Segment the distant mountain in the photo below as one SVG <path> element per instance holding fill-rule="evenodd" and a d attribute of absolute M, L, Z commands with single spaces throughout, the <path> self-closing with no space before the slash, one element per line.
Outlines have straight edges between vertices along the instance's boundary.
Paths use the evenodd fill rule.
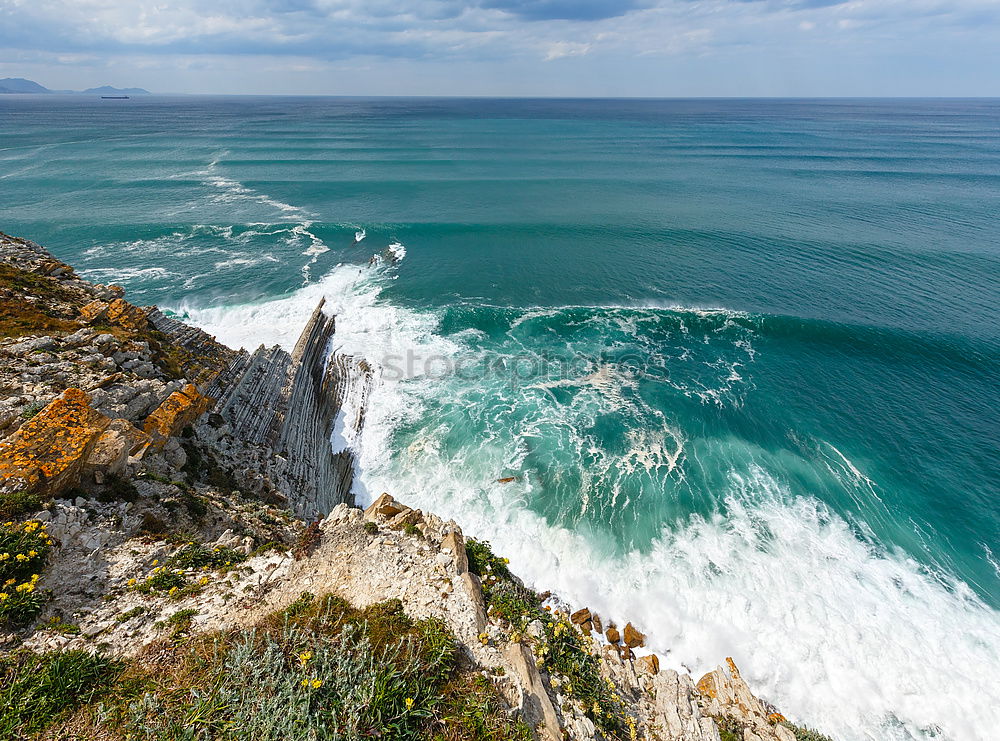
<path fill-rule="evenodd" d="M 86 89 L 81 93 L 86 94 L 111 95 L 148 95 L 152 93 L 142 88 L 116 88 L 109 85 L 105 85 L 99 87 Z"/>
<path fill-rule="evenodd" d="M 0 94 L 73 94 L 77 91 L 60 90 L 54 91 L 49 89 L 36 82 L 22 78 L 5 78 L 0 80 Z M 117 88 L 107 85 L 83 90 L 80 94 L 105 95 L 150 95 L 150 91 L 140 88 Z"/>
<path fill-rule="evenodd" d="M 0 80 L 0 94 L 5 93 L 51 93 L 52 91 L 33 81 L 22 78 L 5 78 Z"/>

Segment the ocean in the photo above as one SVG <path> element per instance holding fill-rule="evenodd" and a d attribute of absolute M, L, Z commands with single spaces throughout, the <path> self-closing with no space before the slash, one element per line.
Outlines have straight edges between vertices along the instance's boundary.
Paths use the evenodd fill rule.
<path fill-rule="evenodd" d="M 365 356 L 382 368 L 358 447 L 357 497 L 362 503 L 383 492 L 461 523 L 466 533 L 489 541 L 528 582 L 612 619 L 639 624 L 667 665 L 699 674 L 732 655 L 753 688 L 791 717 L 845 741 L 927 739 L 987 741 L 1000 729 L 1000 234 L 1000 100 L 569 100 L 156 97 L 114 101 L 65 96 L 0 96 L 0 230 L 40 242 L 93 281 L 121 283 L 134 303 L 159 304 L 234 346 L 291 345 L 320 296 L 337 315 L 336 350 Z"/>

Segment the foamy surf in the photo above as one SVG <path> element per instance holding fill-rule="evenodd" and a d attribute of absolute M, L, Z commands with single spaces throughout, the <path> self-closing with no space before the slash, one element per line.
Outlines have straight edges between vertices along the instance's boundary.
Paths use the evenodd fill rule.
<path fill-rule="evenodd" d="M 754 688 L 795 720 L 822 729 L 840 741 L 987 740 L 1000 725 L 1000 683 L 990 671 L 1000 660 L 1000 617 L 963 582 L 876 543 L 859 523 L 849 523 L 805 490 L 779 480 L 772 472 L 780 464 L 774 455 L 737 440 L 696 440 L 667 423 L 628 431 L 624 462 L 579 433 L 565 437 L 581 473 L 580 516 L 570 529 L 543 512 L 547 493 L 536 476 L 524 475 L 508 485 L 494 483 L 499 470 L 521 472 L 533 443 L 552 429 L 573 430 L 567 407 L 545 406 L 520 429 L 487 426 L 480 438 L 468 438 L 456 453 L 453 426 L 430 412 L 457 391 L 453 379 L 427 376 L 416 361 L 414 374 L 380 373 L 370 401 L 360 448 L 357 493 L 362 504 L 381 491 L 391 491 L 408 503 L 458 520 L 467 534 L 489 540 L 529 582 L 618 621 L 629 619 L 641 625 L 667 665 L 689 670 L 696 676 L 732 654 Z M 289 348 L 321 295 L 337 316 L 337 349 L 391 366 L 408 358 L 459 358 L 472 352 L 461 337 L 437 335 L 438 316 L 392 305 L 380 299 L 389 268 L 381 262 L 369 268 L 342 264 L 318 281 L 282 298 L 261 304 L 209 309 L 186 308 L 185 315 L 231 345 L 248 347 L 276 343 Z M 623 466 L 650 479 L 681 474 L 691 464 L 707 459 L 728 461 L 728 469 L 709 515 L 689 514 L 664 523 L 652 541 L 624 550 L 583 515 L 594 510 L 609 518 L 635 506 L 629 486 L 599 498 L 611 470 Z M 641 414 L 622 377 L 599 367 L 568 382 L 509 390 L 494 402 L 508 405 L 526 395 L 573 394 L 568 408 L 575 413 L 604 413 L 616 393 Z M 635 319 L 611 312 L 588 322 L 636 333 Z M 845 476 L 863 485 L 872 480 L 830 443 Z M 716 331 L 693 330 L 693 322 L 682 320 L 679 336 L 692 336 L 691 354 Z M 720 397 L 732 370 L 720 366 L 698 383 L 715 378 Z M 752 336 L 729 325 L 728 343 L 752 343 Z M 511 329 L 528 324 L 514 318 Z M 535 322 L 553 313 L 538 312 Z"/>

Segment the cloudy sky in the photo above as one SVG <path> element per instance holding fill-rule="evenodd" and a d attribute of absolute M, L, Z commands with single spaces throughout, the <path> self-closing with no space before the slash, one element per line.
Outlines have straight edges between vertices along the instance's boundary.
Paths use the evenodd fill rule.
<path fill-rule="evenodd" d="M 105 83 L 179 93 L 278 93 L 408 95 L 702 96 L 913 95 L 1000 95 L 1000 0 L 123 0 L 0 0 L 0 76 L 29 77 L 51 88 L 83 88 Z"/>

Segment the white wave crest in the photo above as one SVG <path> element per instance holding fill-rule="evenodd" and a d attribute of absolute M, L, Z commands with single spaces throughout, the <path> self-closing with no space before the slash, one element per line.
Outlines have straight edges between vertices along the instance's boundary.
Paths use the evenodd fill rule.
<path fill-rule="evenodd" d="M 1000 661 L 1000 616 L 958 579 L 932 572 L 903 553 L 882 550 L 806 491 L 792 491 L 759 466 L 732 468 L 724 493 L 725 512 L 706 517 L 692 515 L 664 527 L 650 545 L 622 554 L 599 532 L 581 522 L 574 530 L 555 526 L 528 506 L 546 495 L 529 476 L 508 484 L 496 484 L 497 470 L 520 470 L 532 430 L 512 436 L 509 429 L 491 430 L 479 448 L 457 463 L 443 430 L 428 426 L 400 450 L 398 431 L 425 425 L 430 403 L 449 389 L 433 378 L 382 373 L 371 396 L 360 453 L 356 495 L 362 504 L 381 491 L 391 491 L 408 503 L 460 521 L 467 534 L 489 540 L 529 582 L 618 621 L 631 620 L 642 626 L 667 666 L 689 669 L 697 676 L 732 654 L 754 688 L 794 720 L 820 728 L 840 741 L 902 741 L 908 739 L 988 741 L 1000 725 L 1000 683 L 993 670 Z M 453 356 L 464 351 L 458 343 L 437 335 L 435 315 L 398 308 L 378 299 L 386 277 L 385 268 L 341 265 L 322 279 L 282 299 L 256 305 L 186 310 L 187 317 L 235 347 L 277 343 L 289 348 L 321 295 L 337 315 L 337 348 L 379 362 L 389 358 Z M 661 432 L 634 433 L 625 463 L 635 470 L 672 470 L 684 456 L 704 454 L 665 424 Z M 582 391 L 600 399 L 609 378 L 598 369 L 584 380 Z M 863 481 L 864 475 L 840 455 L 836 457 L 848 476 Z M 743 460 L 767 460 L 765 451 L 750 451 Z"/>

